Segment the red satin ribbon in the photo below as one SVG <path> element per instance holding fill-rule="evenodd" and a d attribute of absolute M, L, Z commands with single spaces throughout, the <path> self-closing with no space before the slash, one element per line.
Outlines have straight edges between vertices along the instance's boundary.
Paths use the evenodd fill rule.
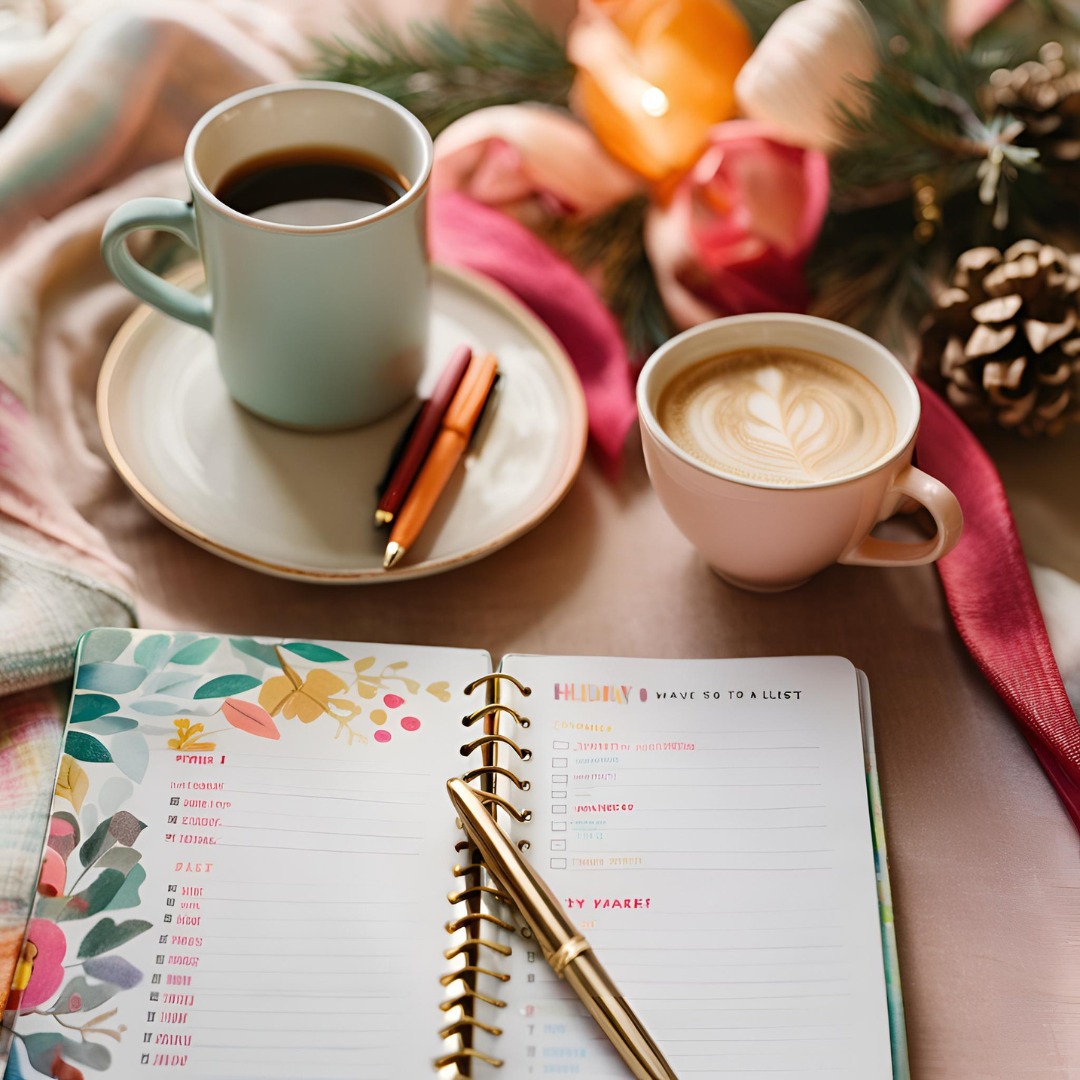
<path fill-rule="evenodd" d="M 1055 661 L 1000 475 L 978 439 L 940 397 L 920 382 L 922 421 L 917 447 L 919 464 L 952 489 L 964 512 L 964 531 L 957 547 L 937 564 L 944 590 L 958 632 L 982 672 L 1022 726 L 1024 733 L 1076 826 L 1080 831 L 1080 728 Z"/>

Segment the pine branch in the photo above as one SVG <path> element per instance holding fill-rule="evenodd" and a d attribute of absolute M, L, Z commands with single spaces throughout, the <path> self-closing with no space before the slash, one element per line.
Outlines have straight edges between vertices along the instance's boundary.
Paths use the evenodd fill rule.
<path fill-rule="evenodd" d="M 395 100 L 417 115 L 435 135 L 455 119 L 482 107 L 526 101 L 565 105 L 574 72 L 557 37 L 512 0 L 500 0 L 475 10 L 461 33 L 440 22 L 410 25 L 408 38 L 384 23 L 357 23 L 358 43 L 339 38 L 322 46 L 313 77 L 365 86 Z"/>
<path fill-rule="evenodd" d="M 1060 198 L 1054 194 L 1033 150 L 1017 144 L 1024 126 L 988 103 L 983 93 L 993 69 L 1013 66 L 1035 54 L 1038 44 L 1018 34 L 1010 38 L 991 27 L 963 52 L 949 38 L 942 24 L 940 5 L 924 0 L 866 0 L 886 49 L 879 74 L 866 86 L 871 109 L 863 116 L 846 116 L 850 135 L 846 147 L 831 157 L 832 208 L 809 268 L 821 308 L 831 316 L 880 335 L 886 319 L 915 325 L 927 308 L 933 287 L 962 251 L 982 243 L 1003 246 L 1022 235 L 1040 236 L 1069 219 Z M 936 218 L 927 235 L 916 237 L 916 191 L 923 186 L 933 189 Z M 1014 6 L 1030 15 L 1032 7 L 1048 8 L 1052 0 L 1029 0 Z"/>
<path fill-rule="evenodd" d="M 938 8 L 916 0 L 873 0 L 869 5 L 884 48 L 880 71 L 866 87 L 870 108 L 865 115 L 845 115 L 850 135 L 846 149 L 833 156 L 831 167 L 833 191 L 843 199 L 884 189 L 897 180 L 959 166 L 964 178 L 949 187 L 972 185 L 978 163 L 986 156 L 988 124 L 975 97 L 977 87 L 983 84 L 990 71 L 981 69 L 971 54 L 960 52 L 946 35 Z"/>
<path fill-rule="evenodd" d="M 644 248 L 643 231 L 645 214 L 650 204 L 645 196 L 630 199 L 591 219 L 553 218 L 542 228 L 541 235 L 544 240 L 583 273 L 598 280 L 601 297 L 619 323 L 632 358 L 643 359 L 674 333 L 676 329 L 664 307 Z"/>

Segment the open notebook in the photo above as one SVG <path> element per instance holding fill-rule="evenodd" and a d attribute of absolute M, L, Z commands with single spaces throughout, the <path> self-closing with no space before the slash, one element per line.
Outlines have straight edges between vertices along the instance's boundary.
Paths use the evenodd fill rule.
<path fill-rule="evenodd" d="M 868 706 L 863 679 L 847 661 L 829 657 L 683 661 L 509 655 L 495 676 L 488 653 L 472 650 L 102 629 L 83 637 L 41 881 L 25 955 L 37 952 L 28 985 L 15 989 L 9 1077 L 82 1076 L 387 1080 L 427 1076 L 624 1078 L 629 1074 L 567 988 L 554 977 L 469 851 L 446 796 L 445 779 L 462 774 L 478 789 L 564 902 L 680 1077 L 886 1080 L 907 1075 L 887 890 L 877 874 L 863 735 Z"/>

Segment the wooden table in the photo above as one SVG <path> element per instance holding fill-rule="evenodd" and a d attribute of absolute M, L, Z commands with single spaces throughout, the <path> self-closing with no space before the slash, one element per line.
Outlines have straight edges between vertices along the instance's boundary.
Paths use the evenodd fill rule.
<path fill-rule="evenodd" d="M 831 569 L 797 591 L 762 596 L 730 588 L 714 576 L 667 521 L 649 487 L 635 433 L 620 480 L 611 483 L 589 462 L 562 504 L 534 531 L 481 562 L 438 577 L 386 585 L 334 589 L 274 580 L 221 562 L 172 535 L 137 507 L 117 483 L 109 541 L 139 572 L 143 626 L 483 647 L 497 656 L 508 651 L 683 657 L 832 653 L 846 656 L 869 675 L 886 816 L 913 1076 L 917 1080 L 1048 1080 L 1080 1079 L 1080 848 L 1076 833 L 1012 719 L 976 669 L 954 631 L 934 569 Z M 1080 578 L 1080 495 L 1067 465 L 1078 460 L 1080 430 L 1055 443 L 1026 445 L 1001 437 L 988 440 L 1009 487 L 1030 558 Z"/>

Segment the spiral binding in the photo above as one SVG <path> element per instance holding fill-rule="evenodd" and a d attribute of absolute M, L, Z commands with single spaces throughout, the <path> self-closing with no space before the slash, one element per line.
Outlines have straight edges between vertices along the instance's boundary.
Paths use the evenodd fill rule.
<path fill-rule="evenodd" d="M 477 1004 L 504 1009 L 506 1002 L 482 989 L 485 977 L 503 983 L 511 977 L 490 967 L 492 956 L 510 957 L 513 947 L 483 937 L 485 927 L 514 933 L 515 926 L 482 908 L 488 897 L 502 904 L 511 902 L 505 892 L 484 881 L 485 866 L 467 840 L 456 844 L 456 850 L 467 855 L 465 863 L 454 866 L 453 875 L 461 880 L 461 887 L 448 893 L 448 902 L 465 910 L 445 925 L 448 933 L 466 932 L 466 939 L 443 953 L 448 961 L 463 957 L 465 964 L 448 972 L 439 980 L 445 988 L 460 982 L 462 989 L 439 1007 L 445 1012 L 457 1011 L 459 1015 L 438 1033 L 445 1041 L 455 1037 L 459 1047 L 436 1061 L 436 1069 L 456 1068 L 456 1077 L 471 1078 L 473 1061 L 480 1061 L 497 1069 L 504 1061 L 476 1050 L 474 1035 L 478 1030 L 493 1036 L 502 1035 L 502 1029 L 476 1018 Z M 523 823 L 531 819 L 531 810 L 516 807 L 494 789 L 500 777 L 512 783 L 518 791 L 529 791 L 530 784 L 499 763 L 500 754 L 515 754 L 519 761 L 528 761 L 533 753 L 499 730 L 502 717 L 510 718 L 521 731 L 531 722 L 517 710 L 499 700 L 501 684 L 504 680 L 525 697 L 532 691 L 512 676 L 499 672 L 483 676 L 466 686 L 464 692 L 470 695 L 482 687 L 487 691 L 487 702 L 461 719 L 466 730 L 483 721 L 482 734 L 462 744 L 461 755 L 468 758 L 479 752 L 479 764 L 463 775 L 494 814 L 500 811 Z"/>

